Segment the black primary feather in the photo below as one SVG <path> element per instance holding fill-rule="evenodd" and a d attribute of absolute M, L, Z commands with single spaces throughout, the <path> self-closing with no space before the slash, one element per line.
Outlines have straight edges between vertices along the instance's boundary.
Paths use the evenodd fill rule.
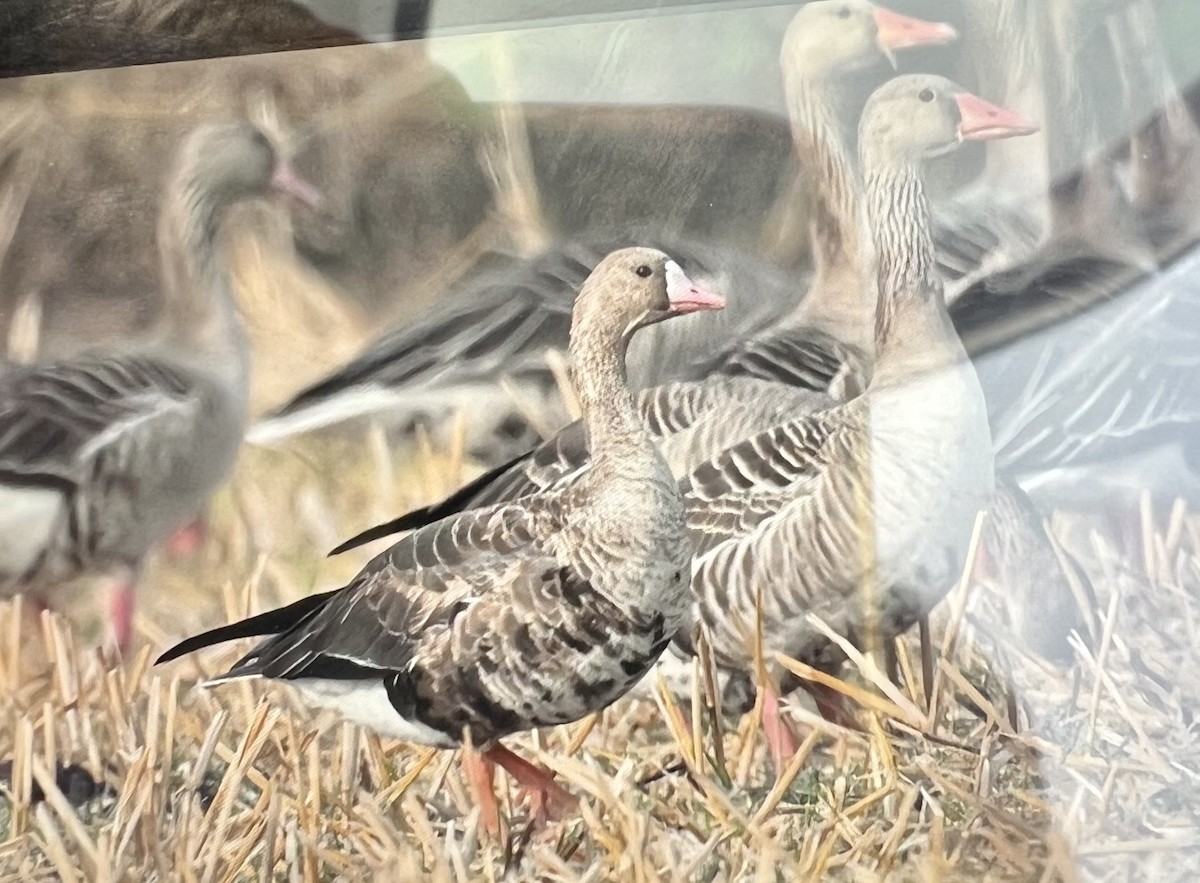
<path fill-rule="evenodd" d="M 182 641 L 166 651 L 156 660 L 155 665 L 171 661 L 191 652 L 211 646 L 242 638 L 281 634 L 296 626 L 323 608 L 341 589 L 310 596 L 283 607 L 250 617 L 241 621 L 207 631 Z"/>

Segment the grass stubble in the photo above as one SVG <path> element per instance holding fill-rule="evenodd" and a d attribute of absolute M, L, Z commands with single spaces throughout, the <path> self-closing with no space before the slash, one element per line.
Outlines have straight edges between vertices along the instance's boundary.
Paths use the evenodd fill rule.
<path fill-rule="evenodd" d="M 799 705 L 790 711 L 800 737 L 798 752 L 776 777 L 753 712 L 740 722 L 721 714 L 707 653 L 696 662 L 700 676 L 689 704 L 660 689 L 655 703 L 626 701 L 576 725 L 515 737 L 514 746 L 549 767 L 582 799 L 577 815 L 533 833 L 505 778 L 497 779 L 508 825 L 501 843 L 479 839 L 475 809 L 452 753 L 393 743 L 302 707 L 287 688 L 236 683 L 209 692 L 193 683 L 230 665 L 244 648 L 217 648 L 157 670 L 150 662 L 164 646 L 187 633 L 273 606 L 350 578 L 360 560 L 322 559 L 321 552 L 371 518 L 434 498 L 471 474 L 459 443 L 443 451 L 422 440 L 400 461 L 386 444 L 336 435 L 277 450 L 246 450 L 233 480 L 213 504 L 211 542 L 190 562 L 154 561 L 145 575 L 137 628 L 142 644 L 123 664 L 103 650 L 83 591 L 78 610 L 35 617 L 19 601 L 0 606 L 0 757 L 11 761 L 11 784 L 0 789 L 0 874 L 7 880 L 160 880 L 488 879 L 705 881 L 827 879 L 1192 880 L 1200 863 L 1200 752 L 1196 738 L 1199 559 L 1197 524 L 1177 505 L 1163 526 L 1143 506 L 1144 561 L 1125 561 L 1100 535 L 1083 533 L 1098 600 L 1092 641 L 1076 641 L 1073 665 L 1060 671 L 973 627 L 969 593 L 987 591 L 965 578 L 935 616 L 936 667 L 932 700 L 922 690 L 916 639 L 904 638 L 897 649 L 905 686 L 892 685 L 872 659 L 853 650 L 843 680 L 815 673 L 793 660 L 784 665 L 846 694 L 860 711 L 864 732 L 841 729 Z M 69 799 L 54 772 L 71 763 L 85 769 L 100 785 L 84 799 Z M 1014 730 L 1005 707 L 1011 683 L 1022 726 Z"/>
<path fill-rule="evenodd" d="M 422 437 L 402 452 L 371 428 L 243 452 L 234 478 L 212 503 L 210 542 L 189 562 L 153 561 L 144 576 L 136 628 L 141 645 L 122 663 L 101 649 L 92 596 L 84 590 L 66 613 L 35 616 L 19 601 L 0 605 L 0 760 L 9 763 L 7 783 L 0 784 L 0 879 L 237 881 L 365 879 L 420 880 L 753 881 L 832 880 L 1194 880 L 1200 872 L 1200 676 L 1200 523 L 1177 504 L 1159 525 L 1147 500 L 1140 516 L 1141 554 L 1123 555 L 1080 520 L 1057 515 L 1054 526 L 1087 568 L 1098 598 L 1070 667 L 1056 670 L 975 621 L 970 574 L 935 613 L 932 695 L 926 697 L 915 636 L 899 641 L 900 688 L 852 646 L 842 679 L 784 660 L 785 667 L 845 694 L 859 710 L 863 732 L 841 729 L 798 704 L 789 709 L 800 738 L 797 753 L 776 776 L 760 733 L 759 708 L 739 722 L 723 715 L 703 642 L 694 694 L 686 705 L 661 689 L 654 703 L 625 700 L 578 724 L 510 739 L 518 750 L 551 768 L 581 800 L 576 815 L 535 833 L 504 776 L 497 779 L 508 825 L 500 842 L 480 839 L 477 814 L 453 753 L 394 743 L 302 707 L 287 688 L 236 683 L 211 691 L 192 688 L 197 679 L 223 671 L 244 648 L 213 649 L 157 670 L 150 663 L 172 640 L 345 582 L 364 556 L 324 559 L 323 553 L 350 533 L 450 491 L 471 475 L 460 431 L 442 446 Z M 363 323 L 338 310 L 310 276 L 277 260 L 279 232 L 241 245 L 238 276 L 256 353 L 256 403 L 267 405 L 357 350 L 370 334 Z M 504 118 L 490 167 L 509 215 L 534 230 L 538 211 L 520 160 L 518 119 Z M 81 789 L 58 773 L 72 764 L 94 786 Z"/>

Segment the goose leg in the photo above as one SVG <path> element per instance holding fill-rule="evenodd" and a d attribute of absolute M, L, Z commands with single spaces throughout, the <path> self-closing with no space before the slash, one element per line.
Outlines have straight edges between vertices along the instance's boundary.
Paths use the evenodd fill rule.
<path fill-rule="evenodd" d="M 133 573 L 127 573 L 113 579 L 108 588 L 108 618 L 110 634 L 119 652 L 124 655 L 129 648 L 132 636 L 132 626 L 135 609 L 135 579 Z"/>
<path fill-rule="evenodd" d="M 787 724 L 780 715 L 781 703 L 775 690 L 768 686 L 765 690 L 762 714 L 762 723 L 773 763 L 777 773 L 782 773 L 787 762 L 794 756 L 796 749 L 795 741 Z"/>
<path fill-rule="evenodd" d="M 493 780 L 494 764 L 488 757 L 481 755 L 472 745 L 464 744 L 462 752 L 462 761 L 468 784 L 475 796 L 481 811 L 481 820 L 486 831 L 491 837 L 498 839 L 501 833 L 499 809 L 494 790 Z"/>
<path fill-rule="evenodd" d="M 535 825 L 543 821 L 559 819 L 577 805 L 577 799 L 555 782 L 553 774 L 531 763 L 497 742 L 483 755 L 484 759 L 494 762 L 511 775 L 524 792 L 529 793 L 531 805 L 531 821 Z"/>
<path fill-rule="evenodd" d="M 204 516 L 198 516 L 192 521 L 180 528 L 167 539 L 165 546 L 168 557 L 175 559 L 187 558 L 196 554 L 203 544 L 208 535 L 208 525 Z"/>

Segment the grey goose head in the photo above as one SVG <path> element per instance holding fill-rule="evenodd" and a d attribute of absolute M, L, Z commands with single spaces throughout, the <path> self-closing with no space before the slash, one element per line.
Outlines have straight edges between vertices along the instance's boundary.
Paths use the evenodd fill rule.
<path fill-rule="evenodd" d="M 966 141 L 995 140 L 1026 135 L 1036 131 L 1038 127 L 1016 112 L 991 104 L 943 77 L 932 75 L 906 75 L 892 79 L 874 92 L 864 108 L 860 124 L 860 147 L 875 155 L 884 154 L 902 162 L 914 162 L 949 151 Z"/>
<path fill-rule="evenodd" d="M 282 194 L 314 208 L 320 200 L 315 190 L 297 176 L 272 140 L 258 127 L 246 121 L 232 123 L 203 125 L 192 131 L 181 147 L 177 158 L 175 179 L 183 190 L 195 194 L 202 193 L 210 211 L 216 213 L 240 201 Z"/>
<path fill-rule="evenodd" d="M 895 65 L 895 52 L 908 48 L 949 43 L 957 38 L 957 32 L 950 24 L 925 21 L 900 14 L 865 0 L 816 0 L 805 5 L 794 16 L 785 34 L 780 57 L 781 65 L 786 72 L 802 70 L 806 76 L 833 75 L 868 68 L 886 59 Z"/>
<path fill-rule="evenodd" d="M 598 263 L 583 285 L 575 305 L 571 336 L 575 340 L 584 329 L 591 331 L 605 327 L 618 330 L 624 342 L 638 329 L 672 317 L 699 311 L 724 308 L 725 300 L 722 296 L 702 289 L 690 280 L 676 262 L 663 252 L 653 249 L 634 247 L 612 252 Z"/>

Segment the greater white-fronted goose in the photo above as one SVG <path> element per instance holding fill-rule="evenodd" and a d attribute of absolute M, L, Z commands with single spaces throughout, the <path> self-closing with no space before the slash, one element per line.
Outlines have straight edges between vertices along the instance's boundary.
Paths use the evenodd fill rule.
<path fill-rule="evenodd" d="M 635 389 L 672 380 L 693 380 L 718 374 L 762 376 L 824 391 L 835 377 L 844 380 L 847 364 L 862 366 L 858 345 L 870 345 L 872 300 L 860 300 L 861 276 L 847 215 L 853 192 L 843 130 L 848 122 L 842 83 L 851 73 L 878 66 L 904 48 L 949 42 L 956 34 L 948 25 L 909 18 L 863 0 L 822 0 L 804 5 L 788 28 L 782 53 L 790 121 L 801 173 L 814 191 L 815 278 L 778 271 L 760 257 L 689 243 L 657 243 L 672 253 L 686 255 L 683 265 L 697 278 L 718 274 L 731 301 L 723 315 L 659 328 L 637 339 L 630 354 L 630 376 Z M 494 399 L 497 379 L 509 373 L 531 390 L 530 401 L 546 401 L 556 387 L 544 360 L 546 350 L 564 346 L 573 287 L 609 246 L 567 244 L 527 263 L 511 264 L 450 295 L 450 304 L 425 321 L 382 338 L 347 367 L 306 390 L 251 429 L 250 440 L 264 442 L 354 416 L 387 410 L 403 415 L 430 410 L 449 412 L 465 405 L 472 420 L 496 413 L 496 408 L 469 407 L 483 393 Z"/>
<path fill-rule="evenodd" d="M 0 376 L 0 586 L 5 597 L 22 592 L 49 599 L 58 584 L 78 575 L 108 573 L 114 580 L 110 623 L 119 646 L 126 647 L 130 637 L 134 585 L 143 557 L 152 546 L 193 517 L 230 470 L 242 436 L 247 403 L 248 351 L 219 237 L 221 223 L 232 204 L 281 191 L 311 202 L 313 192 L 294 175 L 263 132 L 248 123 L 200 127 L 186 139 L 167 188 L 161 212 L 159 242 L 170 323 L 160 338 L 124 349 L 99 350 L 62 361 L 10 368 Z"/>
<path fill-rule="evenodd" d="M 631 334 L 640 327 L 680 314 L 723 307 L 723 298 L 693 286 L 676 263 L 656 250 L 636 248 L 616 251 L 601 262 L 582 287 L 572 318 L 571 354 L 593 468 L 548 492 L 446 518 L 405 538 L 373 561 L 346 587 L 186 640 L 163 655 L 159 662 L 233 638 L 270 634 L 226 673 L 206 683 L 248 678 L 278 679 L 296 685 L 305 699 L 388 736 L 438 747 L 453 747 L 468 739 L 543 799 L 564 796 L 548 775 L 503 748 L 498 739 L 522 730 L 574 721 L 615 701 L 646 673 L 688 617 L 691 550 L 679 488 L 639 419 L 625 376 L 624 355 Z M 490 798 L 489 827 L 495 826 L 495 803 Z"/>

